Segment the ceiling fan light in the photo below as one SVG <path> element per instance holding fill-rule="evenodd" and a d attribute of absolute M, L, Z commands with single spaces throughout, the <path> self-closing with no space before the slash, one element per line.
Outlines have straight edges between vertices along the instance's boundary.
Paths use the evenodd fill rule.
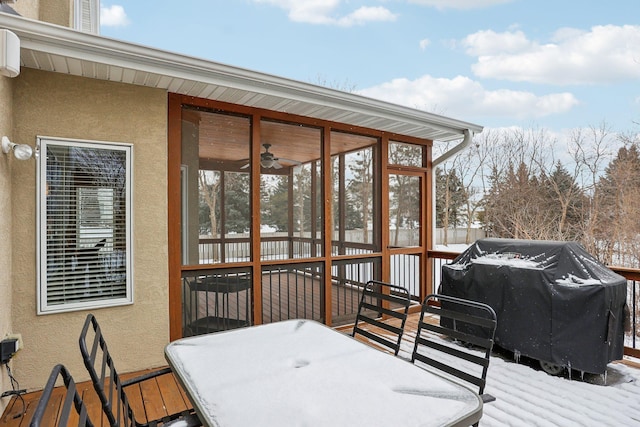
<path fill-rule="evenodd" d="M 275 161 L 271 158 L 263 158 L 260 163 L 263 168 L 270 168 L 273 166 L 274 162 Z"/>

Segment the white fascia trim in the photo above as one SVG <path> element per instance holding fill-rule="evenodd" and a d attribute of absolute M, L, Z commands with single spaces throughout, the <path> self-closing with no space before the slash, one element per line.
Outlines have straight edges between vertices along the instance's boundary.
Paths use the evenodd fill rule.
<path fill-rule="evenodd" d="M 77 31 L 72 29 L 43 22 L 0 13 L 0 27 L 11 29 L 20 37 L 22 48 L 66 57 L 187 80 L 217 85 L 285 98 L 318 105 L 377 116 L 382 118 L 404 122 L 419 126 L 427 126 L 457 135 L 447 140 L 459 139 L 467 129 L 479 134 L 482 130 L 482 126 L 354 94 L 227 65 L 211 61 Z"/>

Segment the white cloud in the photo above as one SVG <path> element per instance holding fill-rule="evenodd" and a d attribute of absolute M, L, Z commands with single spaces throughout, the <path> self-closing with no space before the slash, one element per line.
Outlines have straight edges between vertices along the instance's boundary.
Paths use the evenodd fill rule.
<path fill-rule="evenodd" d="M 368 22 L 375 22 L 396 21 L 397 16 L 389 11 L 388 9 L 381 7 L 362 7 L 342 18 L 337 21 L 338 25 L 345 26 L 362 25 Z"/>
<path fill-rule="evenodd" d="M 533 119 L 555 114 L 567 112 L 577 105 L 578 101 L 574 95 L 567 92 L 555 93 L 539 96 L 531 92 L 502 89 L 498 90 L 489 90 L 485 88 L 478 82 L 462 76 L 458 76 L 451 79 L 434 77 L 426 75 L 414 80 L 400 78 L 372 87 L 357 91 L 362 95 L 398 104 L 456 117 L 477 116 L 500 116 L 521 119 Z"/>
<path fill-rule="evenodd" d="M 343 0 L 252 0 L 258 3 L 264 3 L 279 7 L 287 11 L 290 19 L 295 22 L 328 25 L 332 25 L 348 27 L 356 25 L 363 25 L 369 22 L 373 22 L 396 21 L 397 15 L 383 7 L 361 7 L 352 12 L 342 16 L 336 16 L 335 13 L 341 4 Z"/>
<path fill-rule="evenodd" d="M 125 26 L 130 23 L 128 18 L 123 7 L 119 5 L 114 5 L 110 6 L 100 6 L 100 24 L 103 26 L 112 26 L 110 27 Z"/>
<path fill-rule="evenodd" d="M 516 31 L 501 33 L 497 33 L 491 30 L 485 30 L 469 35 L 462 41 L 462 45 L 466 48 L 467 53 L 472 56 L 487 56 L 497 54 L 512 53 L 516 53 L 529 50 L 533 48 L 533 43 L 527 39 L 526 35 L 521 31 Z"/>
<path fill-rule="evenodd" d="M 549 41 L 544 43 L 530 40 L 520 31 L 510 31 L 502 33 L 496 33 L 492 31 L 481 31 L 468 36 L 461 42 L 468 54 L 477 57 L 477 61 L 471 68 L 478 77 L 562 85 L 607 83 L 640 79 L 640 26 L 622 25 L 593 26 L 590 31 L 582 31 L 571 28 L 564 28 L 557 31 Z"/>
<path fill-rule="evenodd" d="M 438 9 L 444 9 L 448 8 L 453 9 L 478 9 L 511 2 L 513 0 L 409 0 L 409 3 L 434 7 Z"/>
<path fill-rule="evenodd" d="M 431 43 L 429 39 L 423 39 L 419 41 L 419 45 L 421 50 L 425 50 L 430 43 Z"/>

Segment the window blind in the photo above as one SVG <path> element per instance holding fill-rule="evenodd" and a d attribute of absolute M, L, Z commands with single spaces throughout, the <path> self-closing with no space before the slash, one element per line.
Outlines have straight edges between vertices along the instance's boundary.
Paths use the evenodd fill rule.
<path fill-rule="evenodd" d="M 127 146 L 67 141 L 41 141 L 40 149 L 44 156 L 40 170 L 46 176 L 45 185 L 41 192 L 40 308 L 43 312 L 64 310 L 114 304 L 131 301 L 130 276 L 130 223 L 129 218 L 131 146 Z"/>

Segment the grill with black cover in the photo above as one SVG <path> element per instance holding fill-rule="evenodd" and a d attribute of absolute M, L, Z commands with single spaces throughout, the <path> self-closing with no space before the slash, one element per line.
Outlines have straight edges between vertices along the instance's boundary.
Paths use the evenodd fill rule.
<path fill-rule="evenodd" d="M 543 365 L 554 365 L 594 374 L 604 373 L 609 362 L 622 359 L 624 348 L 624 307 L 626 302 L 627 284 L 626 279 L 612 271 L 587 252 L 581 245 L 575 242 L 542 241 L 488 238 L 478 240 L 451 263 L 443 266 L 439 293 L 481 302 L 491 306 L 497 314 L 498 322 L 495 338 L 496 346 L 538 360 Z"/>

